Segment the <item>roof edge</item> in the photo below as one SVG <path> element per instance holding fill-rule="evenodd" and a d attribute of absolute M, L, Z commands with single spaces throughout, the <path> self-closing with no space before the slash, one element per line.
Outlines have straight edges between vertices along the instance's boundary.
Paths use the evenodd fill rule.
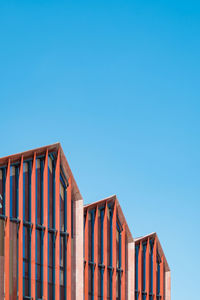
<path fill-rule="evenodd" d="M 116 194 L 110 196 L 97 201 L 91 203 L 84 206 L 84 210 L 89 209 L 87 208 L 92 208 L 98 205 L 104 204 L 105 202 L 109 202 L 116 201 L 117 206 L 117 210 L 118 208 L 120 215 L 119 213 L 120 221 L 125 224 L 129 243 L 134 242 L 134 239 L 127 223 L 126 219 L 122 210 L 118 199 L 116 195 Z"/>
<path fill-rule="evenodd" d="M 159 253 L 160 251 L 161 255 L 163 255 L 166 266 L 166 271 L 170 271 L 170 268 L 166 258 L 165 254 L 161 245 L 160 241 L 156 232 L 155 232 L 148 234 L 144 236 L 139 237 L 134 239 L 135 243 L 145 240 L 148 238 L 154 238 L 152 237 L 156 238 L 155 237 L 157 238 Z"/>

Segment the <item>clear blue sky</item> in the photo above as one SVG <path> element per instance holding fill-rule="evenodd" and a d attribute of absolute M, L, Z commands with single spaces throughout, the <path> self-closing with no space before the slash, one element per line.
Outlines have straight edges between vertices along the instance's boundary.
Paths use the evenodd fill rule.
<path fill-rule="evenodd" d="M 116 193 L 135 237 L 155 231 L 158 233 L 172 272 L 172 299 L 177 300 L 197 299 L 197 290 L 200 280 L 200 239 L 200 88 L 200 1 L 125 1 L 36 1 L 1 1 L 0 5 L 0 120 L 1 156 L 60 141 L 86 203 L 91 202 Z"/>

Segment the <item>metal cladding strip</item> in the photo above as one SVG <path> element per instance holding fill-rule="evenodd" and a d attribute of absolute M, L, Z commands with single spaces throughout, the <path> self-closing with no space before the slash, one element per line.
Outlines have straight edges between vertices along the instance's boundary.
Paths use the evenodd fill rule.
<path fill-rule="evenodd" d="M 150 280 L 149 276 L 150 272 L 150 254 L 149 256 L 150 250 L 150 240 L 149 237 L 147 241 L 146 256 L 146 291 L 147 293 L 146 300 L 149 300 L 149 291 L 150 283 L 149 278 Z"/>
<path fill-rule="evenodd" d="M 67 300 L 71 300 L 71 191 L 72 187 L 71 176 L 69 179 L 69 185 L 67 189 L 67 228 L 69 236 L 68 235 L 67 250 Z"/>
<path fill-rule="evenodd" d="M 31 294 L 32 300 L 35 300 L 35 289 L 36 283 L 35 264 L 35 251 L 36 233 L 35 214 L 35 209 L 36 191 L 35 192 L 36 184 L 36 153 L 34 153 L 33 163 L 32 167 L 31 182 L 31 223 L 33 224 L 31 238 L 31 249 L 32 247 L 33 251 L 31 251 Z"/>
<path fill-rule="evenodd" d="M 10 242 L 9 244 L 10 236 L 10 160 L 9 158 L 8 162 L 6 178 L 6 184 L 5 203 L 5 213 L 7 217 L 7 219 L 5 223 L 5 300 L 9 300 L 9 284 L 10 280 L 9 275 L 9 250 Z"/>
<path fill-rule="evenodd" d="M 117 211 L 116 206 L 116 199 L 114 203 L 113 214 L 113 277 L 112 281 L 113 289 L 113 296 L 112 300 L 116 300 L 116 224 L 117 220 L 116 215 Z"/>
<path fill-rule="evenodd" d="M 44 212 L 43 219 L 45 229 L 44 233 L 44 237 L 43 242 L 44 240 L 43 247 L 44 252 L 43 255 L 43 294 L 44 300 L 48 300 L 48 149 L 47 149 L 45 157 L 43 176 L 43 214 Z"/>
<path fill-rule="evenodd" d="M 125 300 L 126 291 L 125 284 L 126 280 L 125 275 L 126 275 L 125 266 L 125 253 L 126 243 L 126 239 L 125 224 L 123 224 L 123 229 L 121 234 L 122 238 L 121 249 L 121 266 L 123 273 L 122 272 L 121 285 L 121 300 Z"/>
<path fill-rule="evenodd" d="M 138 300 L 142 300 L 142 242 L 140 241 L 139 249 L 138 262 L 138 292 L 139 290 Z"/>
<path fill-rule="evenodd" d="M 18 214 L 20 222 L 19 224 L 18 239 L 18 300 L 22 300 L 23 298 L 23 155 L 21 158 L 19 176 L 19 202 Z"/>
<path fill-rule="evenodd" d="M 162 255 L 160 266 L 160 292 L 161 300 L 165 299 L 164 298 L 164 259 Z"/>
<path fill-rule="evenodd" d="M 84 286 L 85 290 L 85 295 L 84 299 L 87 300 L 88 300 L 88 270 L 89 266 L 88 259 L 88 210 L 86 211 L 85 226 L 85 259 L 84 257 L 85 261 L 85 269 L 84 274 L 85 278 L 84 282 L 85 282 Z"/>
<path fill-rule="evenodd" d="M 107 213 L 108 215 L 107 206 L 107 201 L 105 205 L 104 218 L 103 228 L 104 234 L 104 243 L 103 247 L 104 245 L 103 254 L 104 262 L 103 262 L 105 267 L 104 272 L 104 277 L 103 281 L 104 285 L 104 289 L 102 290 L 104 290 L 103 299 L 106 300 L 107 300 L 107 271 L 108 273 L 107 268 Z"/>
<path fill-rule="evenodd" d="M 57 160 L 56 160 L 55 179 L 55 228 L 57 231 L 56 239 L 55 244 L 55 299 L 59 299 L 60 297 L 60 149 L 58 149 Z"/>
<path fill-rule="evenodd" d="M 98 298 L 98 204 L 96 208 L 96 209 L 94 225 L 94 261 L 95 265 L 94 274 L 94 300 L 97 300 Z"/>
<path fill-rule="evenodd" d="M 157 290 L 157 238 L 156 236 L 154 240 L 153 253 L 153 291 L 154 297 L 156 300 Z"/>

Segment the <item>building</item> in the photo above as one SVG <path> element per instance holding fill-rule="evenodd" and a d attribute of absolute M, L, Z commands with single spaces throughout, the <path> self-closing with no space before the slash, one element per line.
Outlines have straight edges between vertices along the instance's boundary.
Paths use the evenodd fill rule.
<path fill-rule="evenodd" d="M 133 283 L 134 279 L 134 241 L 116 196 L 115 195 L 110 197 L 86 206 L 84 208 L 84 292 L 85 300 L 102 299 L 133 299 L 134 295 L 134 287 Z"/>
<path fill-rule="evenodd" d="M 20 300 L 24 299 L 41 300 L 84 300 L 111 299 L 115 300 L 152 299 L 170 300 L 170 271 L 158 239 L 155 234 L 134 241 L 116 195 L 83 207 L 83 200 L 66 158 L 60 144 L 58 143 L 52 145 L 5 157 L 0 159 L 0 300 Z M 153 261 L 151 269 L 151 246 L 153 242 Z M 144 251 L 150 251 L 144 265 Z M 157 272 L 154 265 L 155 258 L 160 258 L 161 262 L 156 264 Z M 153 269 L 153 278 L 150 274 Z"/>
<path fill-rule="evenodd" d="M 54 145 L 33 150 L 10 156 L 0 159 L 0 192 L 1 196 L 0 209 L 0 258 L 1 262 L 0 273 L 0 299 L 13 300 L 20 299 L 75 299 L 76 295 L 75 283 L 83 281 L 83 272 L 82 261 L 76 249 L 77 246 L 80 253 L 83 248 L 82 219 L 83 203 L 82 198 L 69 166 L 59 143 Z M 75 269 L 79 262 L 79 272 Z M 76 212 L 80 212 L 76 221 Z"/>
<path fill-rule="evenodd" d="M 153 233 L 146 236 L 135 239 L 135 300 L 166 300 L 170 299 L 170 293 L 171 285 L 170 287 L 171 279 L 170 270 L 162 248 L 156 233 Z"/>

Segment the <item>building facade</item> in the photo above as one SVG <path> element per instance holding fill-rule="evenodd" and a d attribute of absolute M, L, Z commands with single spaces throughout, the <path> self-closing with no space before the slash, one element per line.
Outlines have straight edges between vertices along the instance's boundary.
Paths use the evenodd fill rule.
<path fill-rule="evenodd" d="M 135 300 L 170 300 L 170 270 L 166 259 L 160 243 L 156 233 L 151 234 L 140 238 L 135 239 Z"/>
<path fill-rule="evenodd" d="M 0 299 L 12 300 L 33 299 L 46 299 L 50 300 L 59 299 L 75 299 L 75 287 L 77 279 L 82 279 L 81 273 L 76 272 L 74 267 L 77 259 L 76 250 L 76 246 L 83 249 L 80 233 L 83 227 L 78 228 L 79 224 L 76 220 L 76 210 L 82 210 L 82 198 L 62 150 L 59 143 L 51 146 L 45 147 L 0 159 L 0 258 L 1 262 L 0 273 Z M 76 244 L 76 236 L 80 238 Z"/>
<path fill-rule="evenodd" d="M 131 283 L 134 277 L 134 241 L 129 229 L 122 211 L 116 196 L 113 196 L 84 207 L 84 300 L 111 299 L 115 299 L 119 300 L 124 299 L 132 299 L 130 295 L 134 295 L 134 288 Z"/>
<path fill-rule="evenodd" d="M 117 198 L 115 195 L 89 205 L 83 206 L 83 200 L 66 158 L 59 143 L 6 157 L 0 159 L 0 300 L 20 300 L 24 299 L 41 300 L 95 300 L 99 299 L 120 300 L 151 300 L 170 300 L 170 270 L 156 234 L 139 239 L 133 238 Z"/>

